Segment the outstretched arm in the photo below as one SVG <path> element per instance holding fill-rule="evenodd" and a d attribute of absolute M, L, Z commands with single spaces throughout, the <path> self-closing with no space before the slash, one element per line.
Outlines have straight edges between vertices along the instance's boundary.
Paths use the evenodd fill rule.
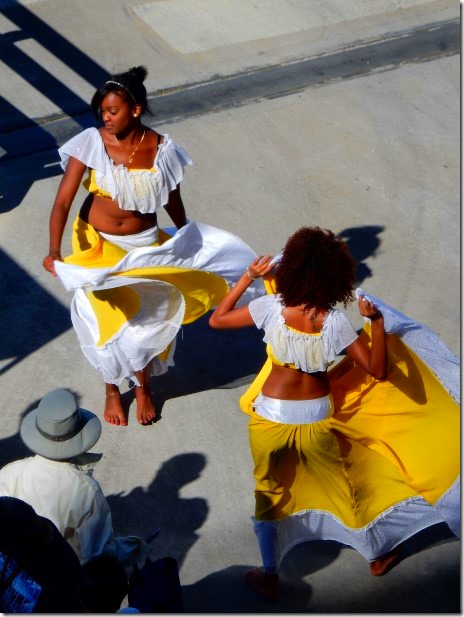
<path fill-rule="evenodd" d="M 49 253 L 43 260 L 43 267 L 54 276 L 56 276 L 54 261 L 57 260 L 62 261 L 61 250 L 61 245 L 64 229 L 68 218 L 69 212 L 87 166 L 75 158 L 70 156 L 66 169 L 59 186 L 53 206 L 50 218 L 49 229 L 50 236 Z"/>
<path fill-rule="evenodd" d="M 260 256 L 253 261 L 235 285 L 222 300 L 216 308 L 210 318 L 209 325 L 215 329 L 228 329 L 239 328 L 254 325 L 251 315 L 247 306 L 245 307 L 235 308 L 235 305 L 246 290 L 255 279 L 265 275 L 272 269 L 273 265 L 270 265 L 272 258 L 271 256 Z"/>
<path fill-rule="evenodd" d="M 347 352 L 354 361 L 371 375 L 377 379 L 381 380 L 386 379 L 388 371 L 388 360 L 383 315 L 375 306 L 371 301 L 367 300 L 363 295 L 358 298 L 358 306 L 361 316 L 367 317 L 371 319 L 372 344 L 370 348 L 359 338 L 355 341 L 347 348 Z"/>
<path fill-rule="evenodd" d="M 180 185 L 177 185 L 176 189 L 175 189 L 169 194 L 169 198 L 168 202 L 165 207 L 165 209 L 172 220 L 177 229 L 179 229 L 184 226 L 187 222 L 185 209 L 183 203 L 180 191 Z"/>

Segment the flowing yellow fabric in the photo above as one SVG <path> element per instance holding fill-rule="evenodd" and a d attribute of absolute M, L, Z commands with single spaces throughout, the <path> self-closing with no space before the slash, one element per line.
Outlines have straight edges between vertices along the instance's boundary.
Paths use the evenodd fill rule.
<path fill-rule="evenodd" d="M 125 293 L 121 293 L 121 288 L 112 289 L 93 292 L 86 292 L 98 322 L 100 336 L 97 345 L 101 346 L 111 339 L 113 335 L 121 329 L 123 325 L 137 314 L 140 308 L 140 299 L 137 293 L 131 288 L 125 288 Z"/>
<path fill-rule="evenodd" d="M 174 285 L 182 294 L 186 303 L 183 324 L 188 324 L 198 319 L 216 305 L 228 291 L 228 284 L 223 278 L 215 274 L 190 268 L 181 268 L 170 266 L 136 268 L 115 274 L 117 276 L 140 278 L 162 281 Z M 132 289 L 125 286 L 93 292 L 85 291 L 95 313 L 100 335 L 97 345 L 102 346 L 118 332 L 126 322 L 136 315 L 140 307 L 139 295 Z M 74 220 L 72 242 L 73 254 L 64 259 L 65 263 L 91 268 L 109 268 L 115 265 L 126 255 L 126 251 L 106 240 L 89 224 L 78 217 Z M 152 246 L 159 246 L 171 237 L 160 228 L 158 242 Z"/>
<path fill-rule="evenodd" d="M 253 401 L 260 392 L 273 364 L 269 358 L 256 378 L 240 400 L 241 410 L 250 415 L 249 432 L 256 484 L 256 520 L 261 521 L 279 521 L 293 514 L 311 510 L 328 512 L 352 530 L 363 528 L 397 503 L 421 495 L 429 504 L 435 504 L 454 483 L 460 472 L 460 422 L 459 407 L 428 367 L 395 335 L 388 335 L 389 375 L 386 381 L 376 381 L 346 357 L 328 373 L 334 402 L 334 415 L 323 421 L 307 425 L 292 425 L 273 422 L 259 416 L 253 410 Z M 370 343 L 370 325 L 361 333 Z"/>
<path fill-rule="evenodd" d="M 389 374 L 386 381 L 378 381 L 368 375 L 348 358 L 329 373 L 336 412 L 332 419 L 332 428 L 345 437 L 358 442 L 370 450 L 376 452 L 398 469 L 405 483 L 428 502 L 434 504 L 454 482 L 460 473 L 460 408 L 433 373 L 417 355 L 396 335 L 388 335 Z M 369 325 L 362 334 L 367 338 Z"/>

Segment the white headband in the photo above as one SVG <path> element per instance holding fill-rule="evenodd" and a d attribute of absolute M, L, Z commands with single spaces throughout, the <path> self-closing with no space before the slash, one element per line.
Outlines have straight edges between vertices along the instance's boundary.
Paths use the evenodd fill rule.
<path fill-rule="evenodd" d="M 105 86 L 107 84 L 114 84 L 120 87 L 126 91 L 127 91 L 133 100 L 136 105 L 137 103 L 137 102 L 135 98 L 129 89 L 123 84 L 119 82 L 113 80 L 109 80 L 105 82 Z"/>

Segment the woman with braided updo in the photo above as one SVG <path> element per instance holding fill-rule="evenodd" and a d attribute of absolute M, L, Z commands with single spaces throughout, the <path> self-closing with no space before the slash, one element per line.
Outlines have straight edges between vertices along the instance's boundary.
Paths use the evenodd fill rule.
<path fill-rule="evenodd" d="M 333 232 L 315 227 L 303 227 L 290 237 L 279 260 L 264 255 L 255 259 L 210 317 L 210 326 L 220 329 L 254 326 L 264 329 L 268 360 L 240 402 L 241 409 L 250 416 L 249 433 L 256 485 L 254 526 L 263 560 L 263 570 L 254 569 L 247 573 L 246 582 L 270 601 L 278 598 L 278 566 L 285 554 L 299 542 L 324 539 L 336 540 L 356 548 L 370 563 L 372 575 L 383 575 L 401 559 L 400 543 L 425 527 L 446 521 L 454 534 L 459 535 L 459 409 L 456 403 L 459 393 L 459 363 L 432 332 L 383 303 L 357 289 L 359 313 L 367 322 L 360 336 L 337 304 L 345 305 L 352 300 L 356 265 L 345 244 Z M 264 277 L 269 294 L 238 308 L 237 303 L 254 279 Z M 348 355 L 329 371 L 328 369 L 342 352 Z"/>
<path fill-rule="evenodd" d="M 43 267 L 54 276 L 58 275 L 66 289 L 75 291 L 71 307 L 72 320 L 84 354 L 104 378 L 106 399 L 103 419 L 113 425 L 127 425 L 127 413 L 123 408 L 119 386 L 125 378 L 134 381 L 138 423 L 147 424 L 156 418 L 149 382 L 150 376 L 162 374 L 173 362 L 175 337 L 181 325 L 196 320 L 217 304 L 255 253 L 239 239 L 231 234 L 202 223 L 188 223 L 180 191 L 185 167 L 192 163 L 189 155 L 166 134 L 161 134 L 141 122 L 143 114 L 149 112 L 145 85 L 146 67 L 140 66 L 112 76 L 94 94 L 91 104 L 94 115 L 103 126 L 84 130 L 58 149 L 64 173 L 51 211 L 49 252 L 43 261 Z M 85 173 L 84 185 L 88 194 L 74 222 L 72 241 L 73 254 L 63 259 L 61 251 L 62 238 L 71 207 Z M 179 231 L 172 237 L 158 227 L 157 215 L 162 207 L 166 210 Z M 259 295 L 265 291 L 257 285 L 252 293 Z M 234 263 L 230 264 L 230 254 L 234 254 Z"/>

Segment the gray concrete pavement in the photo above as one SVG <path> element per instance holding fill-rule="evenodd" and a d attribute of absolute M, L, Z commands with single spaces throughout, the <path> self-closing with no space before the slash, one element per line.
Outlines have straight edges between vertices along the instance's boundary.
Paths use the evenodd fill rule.
<path fill-rule="evenodd" d="M 445 1 L 398 0 L 309 2 L 302 0 L 217 0 L 140 2 L 117 0 L 36 0 L 19 3 L 0 0 L 0 83 L 4 100 L 0 138 L 3 160 L 0 172 L 2 324 L 0 371 L 3 410 L 0 464 L 26 455 L 17 435 L 21 416 L 48 391 L 61 385 L 77 393 L 83 406 L 101 413 L 102 383 L 80 353 L 68 316 L 69 296 L 39 265 L 47 249 L 48 215 L 59 180 L 56 147 L 69 129 L 79 130 L 89 120 L 86 105 L 104 73 L 135 64 L 147 65 L 153 110 L 161 93 L 190 92 L 192 101 L 203 86 L 233 76 L 244 79 L 250 72 L 328 57 L 361 44 L 368 47 L 459 21 L 459 5 Z M 189 218 L 235 232 L 259 252 L 279 251 L 289 234 L 302 225 L 319 224 L 343 235 L 360 263 L 360 285 L 438 332 L 454 353 L 460 353 L 459 56 L 443 44 L 432 57 L 382 62 L 376 70 L 303 85 L 291 94 L 277 93 L 191 115 L 187 111 L 173 118 L 147 118 L 150 123 L 182 144 L 194 159 L 182 187 Z M 366 562 L 353 550 L 335 543 L 308 543 L 292 550 L 283 563 L 283 600 L 268 605 L 244 586 L 243 573 L 260 559 L 249 517 L 253 512 L 253 483 L 245 416 L 238 409 L 238 399 L 258 369 L 264 353 L 258 332 L 212 332 L 205 319 L 182 330 L 176 354 L 176 367 L 153 383 L 162 420 L 152 427 L 138 427 L 131 408 L 129 428 L 106 427 L 95 450 L 105 453 L 95 473 L 110 501 L 117 531 L 147 535 L 154 527 L 162 527 L 155 552 L 178 558 L 187 612 L 460 612 L 460 543 L 441 528 L 432 529 L 410 542 L 410 556 L 381 580 L 371 576 Z M 362 327 L 354 309 L 349 310 L 355 325 Z M 14 140 L 26 145 L 14 152 Z"/>

